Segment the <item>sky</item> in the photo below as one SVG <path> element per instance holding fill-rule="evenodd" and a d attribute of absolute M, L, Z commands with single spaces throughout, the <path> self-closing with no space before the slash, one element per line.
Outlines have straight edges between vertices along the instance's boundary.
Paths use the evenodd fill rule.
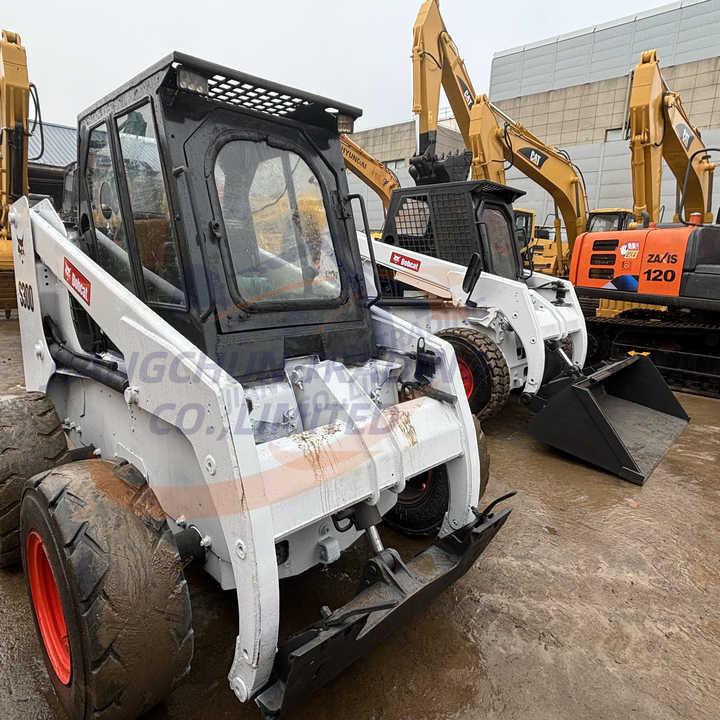
<path fill-rule="evenodd" d="M 411 29 L 422 0 L 237 0 L 230 2 L 207 0 L 92 2 L 85 0 L 36 0 L 4 4 L 0 18 L 1 27 L 19 32 L 27 51 L 30 78 L 38 88 L 44 121 L 74 125 L 78 113 L 172 50 L 179 50 L 265 78 L 361 107 L 365 113 L 355 126 L 357 130 L 411 119 Z M 601 3 L 572 0 L 514 0 L 506 3 L 483 0 L 441 0 L 441 10 L 448 30 L 458 47 L 478 94 L 488 90 L 492 57 L 495 52 L 623 17 L 659 6 L 658 0 L 605 0 Z"/>

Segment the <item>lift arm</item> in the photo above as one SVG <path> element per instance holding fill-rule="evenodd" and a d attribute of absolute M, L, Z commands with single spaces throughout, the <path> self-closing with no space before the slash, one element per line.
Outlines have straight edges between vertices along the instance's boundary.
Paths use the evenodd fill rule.
<path fill-rule="evenodd" d="M 631 166 L 634 204 L 633 209 L 636 221 L 659 222 L 662 173 L 662 159 L 666 161 L 676 179 L 680 190 L 683 185 L 688 163 L 693 153 L 704 148 L 699 130 L 691 123 L 684 109 L 680 95 L 669 90 L 661 72 L 656 50 L 650 50 L 642 53 L 640 61 L 634 70 L 630 95 L 629 111 Z M 685 205 L 688 214 L 695 212 L 701 213 L 703 222 L 712 222 L 712 181 L 714 165 L 701 153 L 693 161 L 689 176 Z"/>
<path fill-rule="evenodd" d="M 396 174 L 367 152 L 344 133 L 341 137 L 341 151 L 347 168 L 374 191 L 380 198 L 386 211 L 389 205 L 393 190 L 401 186 Z"/>

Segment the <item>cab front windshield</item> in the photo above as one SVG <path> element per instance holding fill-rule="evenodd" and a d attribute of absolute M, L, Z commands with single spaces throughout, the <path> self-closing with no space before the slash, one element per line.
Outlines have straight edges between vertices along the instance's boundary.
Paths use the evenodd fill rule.
<path fill-rule="evenodd" d="M 620 216 L 616 213 L 599 213 L 591 216 L 587 230 L 589 232 L 607 232 L 618 231 L 620 224 Z"/>
<path fill-rule="evenodd" d="M 341 279 L 318 177 L 300 155 L 288 150 L 275 147 L 263 141 L 233 140 L 223 146 L 215 160 L 214 177 L 236 289 L 244 302 L 250 305 L 272 302 L 289 303 L 308 301 L 336 302 L 341 296 Z"/>

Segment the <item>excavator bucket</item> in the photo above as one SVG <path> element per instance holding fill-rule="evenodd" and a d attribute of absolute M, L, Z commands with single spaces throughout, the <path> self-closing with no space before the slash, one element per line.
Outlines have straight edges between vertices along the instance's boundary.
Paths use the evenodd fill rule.
<path fill-rule="evenodd" d="M 530 433 L 540 441 L 641 486 L 672 445 L 690 419 L 652 362 L 645 356 L 634 356 L 604 366 L 590 374 L 561 377 L 545 385 L 537 397 L 536 413 L 530 423 Z"/>

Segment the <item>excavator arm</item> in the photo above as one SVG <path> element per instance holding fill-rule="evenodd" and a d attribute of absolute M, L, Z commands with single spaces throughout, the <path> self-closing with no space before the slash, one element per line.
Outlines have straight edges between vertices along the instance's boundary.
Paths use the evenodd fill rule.
<path fill-rule="evenodd" d="M 0 41 L 0 234 L 0 241 L 10 239 L 7 221 L 10 204 L 28 192 L 28 161 L 27 138 L 29 107 L 29 84 L 25 51 L 21 43 L 20 35 L 3 29 Z"/>
<path fill-rule="evenodd" d="M 470 111 L 475 101 L 476 93 L 459 52 L 447 31 L 436 0 L 426 0 L 419 11 L 413 30 L 412 62 L 413 66 L 413 112 L 419 115 L 420 146 L 418 151 L 421 155 L 427 152 L 434 153 L 437 133 L 440 90 L 444 90 L 463 137 L 467 137 L 470 125 Z"/>
<path fill-rule="evenodd" d="M 419 11 L 413 30 L 413 110 L 419 117 L 419 155 L 411 160 L 411 173 L 419 185 L 451 180 L 465 180 L 470 169 L 472 179 L 485 179 L 505 185 L 505 164 L 509 162 L 551 194 L 565 223 L 570 251 L 577 235 L 584 231 L 587 220 L 587 206 L 584 186 L 572 163 L 564 153 L 546 144 L 491 103 L 486 96 L 476 96 L 463 61 L 446 28 L 440 12 L 438 0 L 426 0 Z M 455 156 L 441 160 L 436 157 L 436 142 L 440 93 L 441 87 L 445 92 L 468 150 L 464 164 Z M 561 234 L 557 231 L 556 236 L 559 244 Z"/>
<path fill-rule="evenodd" d="M 633 189 L 633 212 L 637 222 L 659 222 L 661 210 L 662 159 L 666 161 L 676 179 L 680 190 L 683 185 L 689 160 L 695 152 L 704 148 L 699 130 L 690 122 L 679 95 L 669 90 L 661 72 L 656 50 L 650 50 L 642 53 L 640 61 L 634 70 L 630 94 L 629 115 L 632 181 Z M 712 222 L 711 202 L 714 165 L 701 153 L 694 158 L 689 174 L 685 206 L 688 213 L 700 213 L 704 222 Z"/>
<path fill-rule="evenodd" d="M 7 316 L 17 305 L 13 267 L 13 256 L 8 221 L 10 204 L 28 192 L 28 139 L 29 83 L 25 50 L 21 43 L 20 36 L 4 29 L 0 38 L 0 308 Z"/>
<path fill-rule="evenodd" d="M 389 205 L 393 190 L 401 186 L 396 174 L 367 152 L 344 133 L 341 137 L 341 151 L 347 168 L 374 191 L 380 198 L 386 212 Z"/>

